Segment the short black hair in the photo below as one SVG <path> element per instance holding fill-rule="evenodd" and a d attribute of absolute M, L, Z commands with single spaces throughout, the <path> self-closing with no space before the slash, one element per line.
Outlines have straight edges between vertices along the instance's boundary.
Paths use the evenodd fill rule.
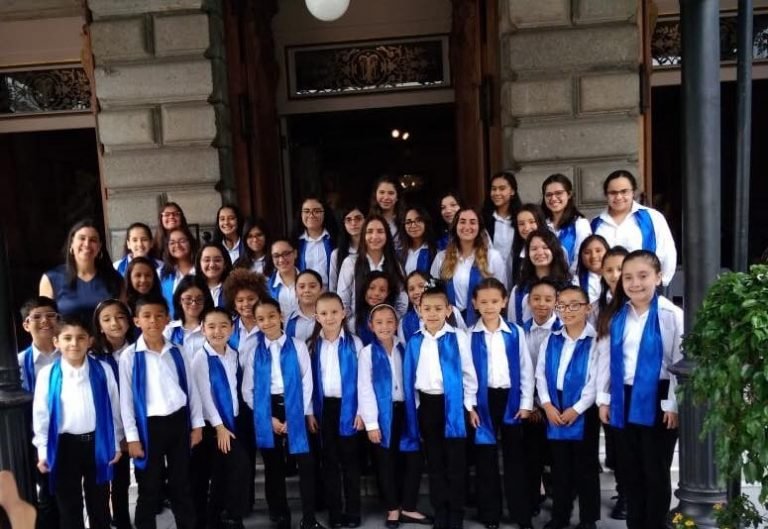
<path fill-rule="evenodd" d="M 85 330 L 89 337 L 93 337 L 93 330 L 89 323 L 79 315 L 74 314 L 70 314 L 61 317 L 57 323 L 55 334 L 57 337 L 63 332 L 64 327 L 77 327 Z"/>
<path fill-rule="evenodd" d="M 139 296 L 136 301 L 135 306 L 135 316 L 139 316 L 138 315 L 142 307 L 149 305 L 156 305 L 162 307 L 166 314 L 169 314 L 169 309 L 168 304 L 164 297 L 160 296 L 152 295 L 147 295 L 143 296 Z"/>
<path fill-rule="evenodd" d="M 232 317 L 229 311 L 221 307 L 214 306 L 204 310 L 201 314 L 200 319 L 201 322 L 205 321 L 206 317 L 211 314 L 219 314 L 223 315 L 232 323 Z"/>
<path fill-rule="evenodd" d="M 34 309 L 41 308 L 51 308 L 53 311 L 58 312 L 57 303 L 51 298 L 44 296 L 34 296 L 26 301 L 21 307 L 20 312 L 22 319 L 26 320 Z"/>
<path fill-rule="evenodd" d="M 423 303 L 426 296 L 442 296 L 445 298 L 446 304 L 450 305 L 450 301 L 447 294 L 445 287 L 445 282 L 441 280 L 433 278 L 430 283 L 427 284 L 422 294 L 421 301 L 420 303 Z"/>

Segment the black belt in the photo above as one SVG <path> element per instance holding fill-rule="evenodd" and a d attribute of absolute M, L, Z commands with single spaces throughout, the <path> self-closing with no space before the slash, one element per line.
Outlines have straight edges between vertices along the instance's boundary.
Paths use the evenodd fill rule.
<path fill-rule="evenodd" d="M 65 437 L 74 442 L 87 443 L 93 441 L 95 437 L 95 433 L 93 432 L 82 434 L 77 434 L 65 433 L 59 434 L 63 437 Z"/>

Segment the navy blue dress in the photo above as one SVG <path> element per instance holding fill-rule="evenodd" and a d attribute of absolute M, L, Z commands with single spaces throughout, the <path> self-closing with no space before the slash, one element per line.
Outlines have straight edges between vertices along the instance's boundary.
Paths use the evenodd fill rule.
<path fill-rule="evenodd" d="M 90 321 L 96 306 L 105 299 L 116 297 L 116 293 L 111 292 L 103 278 L 97 275 L 88 282 L 77 277 L 75 287 L 71 287 L 65 264 L 49 270 L 46 274 L 52 286 L 59 313 L 63 316 L 74 315 L 84 318 L 84 321 Z"/>

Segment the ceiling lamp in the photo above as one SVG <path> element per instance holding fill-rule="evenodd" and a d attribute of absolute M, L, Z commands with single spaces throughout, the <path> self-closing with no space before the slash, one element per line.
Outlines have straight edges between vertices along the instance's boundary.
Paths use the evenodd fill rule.
<path fill-rule="evenodd" d="M 345 14 L 349 6 L 350 0 L 305 0 L 306 6 L 310 13 L 316 18 L 322 21 L 328 22 L 336 20 Z"/>

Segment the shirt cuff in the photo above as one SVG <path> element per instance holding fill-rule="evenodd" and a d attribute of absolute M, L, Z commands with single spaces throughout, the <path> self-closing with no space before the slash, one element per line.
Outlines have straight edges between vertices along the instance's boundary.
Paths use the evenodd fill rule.
<path fill-rule="evenodd" d="M 378 422 L 372 422 L 370 423 L 365 423 L 365 427 L 366 431 L 380 430 Z"/>
<path fill-rule="evenodd" d="M 469 411 L 473 411 L 473 410 L 476 406 L 476 398 L 473 394 L 473 396 L 464 398 L 464 405 L 468 412 Z"/>
<path fill-rule="evenodd" d="M 203 428 L 205 425 L 205 421 L 204 421 L 201 416 L 200 418 L 194 419 L 192 422 L 192 428 Z"/>
<path fill-rule="evenodd" d="M 584 404 L 583 399 L 578 401 L 571 407 L 580 415 L 582 415 L 590 406 Z"/>
<path fill-rule="evenodd" d="M 531 411 L 533 410 L 533 399 L 529 398 L 524 398 L 526 399 L 521 399 L 520 405 L 520 409 Z"/>
<path fill-rule="evenodd" d="M 596 402 L 598 406 L 605 405 L 610 405 L 611 403 L 611 394 L 609 393 L 601 392 L 597 392 Z"/>
<path fill-rule="evenodd" d="M 676 401 L 671 399 L 665 399 L 660 401 L 660 405 L 663 412 L 668 412 L 678 413 L 678 406 Z"/>
<path fill-rule="evenodd" d="M 125 436 L 126 442 L 135 442 L 140 441 L 139 435 L 138 433 L 138 429 L 134 427 L 135 428 L 126 428 L 125 431 Z"/>
<path fill-rule="evenodd" d="M 41 445 L 43 446 L 38 446 L 37 449 L 38 461 L 47 460 L 47 445 Z"/>

